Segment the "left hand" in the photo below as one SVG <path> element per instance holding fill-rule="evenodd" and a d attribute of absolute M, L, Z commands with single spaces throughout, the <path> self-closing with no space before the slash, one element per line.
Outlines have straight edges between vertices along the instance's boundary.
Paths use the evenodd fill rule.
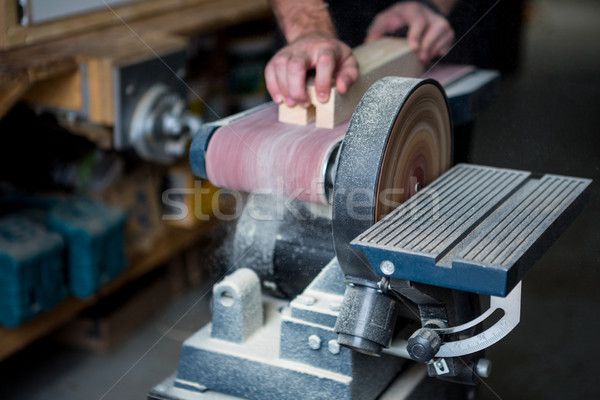
<path fill-rule="evenodd" d="M 443 56 L 449 51 L 454 41 L 455 34 L 447 19 L 421 3 L 408 1 L 395 4 L 377 15 L 368 29 L 365 42 L 370 42 L 376 40 L 385 35 L 394 33 L 403 28 L 408 26 L 408 32 L 407 36 L 408 44 L 417 54 L 420 61 L 426 64 L 435 58 Z"/>

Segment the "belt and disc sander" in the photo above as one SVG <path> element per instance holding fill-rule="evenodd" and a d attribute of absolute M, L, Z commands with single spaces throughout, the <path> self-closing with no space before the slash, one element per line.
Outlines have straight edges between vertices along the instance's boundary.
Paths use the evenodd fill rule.
<path fill-rule="evenodd" d="M 292 125 L 278 122 L 277 106 L 273 105 L 234 121 L 218 129 L 211 138 L 206 151 L 206 170 L 208 178 L 214 185 L 246 192 L 271 194 L 296 200 L 327 204 L 329 199 L 325 183 L 331 158 L 339 147 L 332 200 L 333 210 L 333 235 L 336 254 L 346 275 L 371 280 L 378 280 L 363 254 L 350 246 L 349 242 L 407 199 L 421 187 L 426 186 L 450 167 L 452 144 L 450 115 L 444 90 L 436 81 L 407 78 L 387 77 L 375 83 L 366 93 L 357 107 L 350 121 L 331 129 Z"/>
<path fill-rule="evenodd" d="M 349 245 L 351 241 L 406 200 L 420 188 L 426 186 L 450 167 L 452 155 L 452 131 L 448 103 L 443 89 L 436 81 L 407 78 L 387 77 L 375 83 L 365 94 L 353 114 L 346 135 L 339 151 L 333 194 L 333 233 L 336 255 L 346 276 L 375 281 L 379 280 L 362 253 Z"/>
<path fill-rule="evenodd" d="M 313 124 L 305 127 L 278 122 L 278 106 L 274 104 L 220 128 L 213 134 L 206 152 L 206 170 L 208 178 L 214 185 L 246 192 L 269 194 L 309 202 L 327 204 L 328 200 L 325 185 L 328 161 L 345 135 L 348 123 L 341 124 L 333 129 L 317 128 Z"/>

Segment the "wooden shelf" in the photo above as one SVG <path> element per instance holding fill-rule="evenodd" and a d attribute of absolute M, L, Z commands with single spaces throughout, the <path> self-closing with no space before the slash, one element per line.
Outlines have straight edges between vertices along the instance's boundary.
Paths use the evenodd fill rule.
<path fill-rule="evenodd" d="M 155 57 L 158 55 L 185 48 L 191 36 L 233 26 L 237 24 L 271 16 L 268 0 L 200 0 L 191 2 L 181 1 L 181 7 L 170 6 L 163 12 L 125 22 L 120 22 L 72 35 L 0 52 L 0 118 L 30 90 L 36 93 L 42 89 L 33 86 L 54 79 L 72 81 L 70 74 L 77 74 L 78 69 L 85 65 L 91 82 L 89 90 L 95 90 L 94 84 L 101 87 L 106 86 L 103 75 L 93 78 L 112 65 L 120 65 Z M 110 116 L 101 115 L 90 121 L 104 125 L 109 125 L 113 122 Z M 111 21 L 120 17 L 104 10 Z M 59 85 L 53 92 L 61 92 L 67 89 Z M 77 22 L 84 17 L 74 17 Z M 109 93 L 111 89 L 103 88 Z M 3 15 L 0 9 L 0 20 Z M 97 101 L 96 97 L 90 99 Z"/>
<path fill-rule="evenodd" d="M 102 299 L 131 282 L 162 265 L 173 257 L 191 246 L 209 233 L 218 224 L 217 220 L 213 219 L 193 229 L 167 227 L 164 233 L 154 244 L 152 251 L 144 253 L 140 252 L 133 252 L 130 258 L 130 265 L 123 274 L 100 289 L 94 296 L 87 299 L 81 299 L 70 297 L 57 306 L 39 315 L 15 328 L 0 327 L 0 362 L 37 340 L 51 333 L 74 318 L 83 310 L 97 303 Z"/>

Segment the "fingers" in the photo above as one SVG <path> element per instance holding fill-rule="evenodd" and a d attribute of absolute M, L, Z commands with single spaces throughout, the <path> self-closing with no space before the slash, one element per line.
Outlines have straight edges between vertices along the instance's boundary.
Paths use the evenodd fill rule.
<path fill-rule="evenodd" d="M 316 69 L 315 78 L 315 86 L 318 101 L 324 102 L 328 100 L 332 84 L 335 82 L 336 87 L 341 93 L 345 93 L 348 89 L 358 78 L 358 64 L 349 47 L 337 39 L 319 36 L 310 36 L 298 39 L 281 50 L 270 60 L 265 69 L 265 78 L 267 89 L 275 102 L 280 104 L 284 103 L 291 107 L 298 104 L 304 107 L 309 106 L 309 98 L 306 91 L 306 84 L 307 72 L 312 69 Z"/>
<path fill-rule="evenodd" d="M 350 56 L 343 62 L 339 68 L 336 80 L 336 88 L 341 94 L 345 94 L 348 90 L 352 84 L 356 82 L 359 76 L 359 68 L 357 60 L 354 56 Z"/>
<path fill-rule="evenodd" d="M 335 52 L 329 49 L 327 49 L 322 51 L 317 60 L 315 67 L 316 71 L 315 80 L 315 88 L 318 100 L 323 103 L 328 100 L 332 81 L 336 67 L 336 56 Z"/>
<path fill-rule="evenodd" d="M 416 2 L 408 1 L 396 4 L 380 13 L 375 19 L 368 30 L 366 41 L 373 41 L 387 34 L 394 34 L 401 28 L 408 25 L 407 41 L 409 46 L 416 52 L 420 61 L 424 63 L 430 62 L 432 58 L 445 55 L 450 48 L 454 40 L 454 32 L 448 21 L 444 17 L 425 6 Z"/>
<path fill-rule="evenodd" d="M 427 27 L 427 29 L 421 41 L 418 51 L 418 56 L 421 61 L 425 63 L 429 62 L 433 57 L 445 54 L 437 54 L 435 50 L 441 50 L 441 48 L 436 48 L 442 43 L 446 44 L 449 39 L 453 40 L 454 36 L 452 29 L 446 19 L 438 17 L 431 20 Z"/>
<path fill-rule="evenodd" d="M 432 59 L 438 57 L 442 57 L 446 55 L 451 48 L 454 42 L 455 36 L 454 31 L 450 30 L 447 34 L 442 35 L 434 44 L 430 53 Z"/>
<path fill-rule="evenodd" d="M 306 91 L 306 79 L 307 69 L 310 63 L 305 54 L 299 53 L 291 56 L 287 65 L 287 70 L 282 70 L 282 81 L 287 79 L 288 91 L 288 95 L 285 99 L 287 105 L 292 107 L 298 104 L 304 107 L 309 106 L 309 100 Z"/>
<path fill-rule="evenodd" d="M 274 102 L 280 104 L 284 102 L 284 98 L 279 87 L 276 77 L 274 63 L 272 59 L 267 65 L 265 69 L 265 81 L 267 89 L 272 98 Z"/>
<path fill-rule="evenodd" d="M 265 80 L 267 88 L 274 101 L 280 104 L 285 102 L 290 107 L 300 104 L 304 106 L 308 106 L 308 97 L 306 91 L 306 74 L 310 61 L 303 52 L 294 53 L 283 49 L 272 58 L 265 69 Z"/>
<path fill-rule="evenodd" d="M 428 26 L 428 20 L 420 15 L 415 15 L 410 22 L 407 36 L 407 40 L 408 44 L 413 51 L 419 52 L 421 45 L 421 40 L 425 31 Z"/>
<path fill-rule="evenodd" d="M 407 22 L 402 14 L 396 13 L 393 8 L 380 13 L 374 20 L 367 30 L 367 36 L 364 42 L 371 42 L 387 34 L 394 33 L 407 25 Z"/>

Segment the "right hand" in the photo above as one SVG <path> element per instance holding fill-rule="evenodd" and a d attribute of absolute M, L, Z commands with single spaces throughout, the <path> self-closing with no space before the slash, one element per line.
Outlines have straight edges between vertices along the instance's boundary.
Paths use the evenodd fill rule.
<path fill-rule="evenodd" d="M 409 46 L 415 51 L 420 61 L 425 64 L 429 63 L 432 59 L 444 56 L 451 48 L 455 38 L 455 33 L 447 19 L 424 5 L 413 1 L 406 1 L 395 4 L 378 14 L 368 29 L 366 42 L 372 42 L 387 34 L 392 34 L 404 27 L 408 27 L 407 41 Z"/>
<path fill-rule="evenodd" d="M 307 107 L 311 104 L 306 89 L 307 72 L 315 69 L 315 87 L 318 100 L 324 104 L 329 98 L 330 89 L 333 83 L 338 92 L 344 94 L 357 79 L 359 74 L 358 63 L 349 46 L 335 38 L 317 34 L 310 34 L 298 38 L 276 53 L 266 66 L 265 77 L 267 89 L 275 102 L 280 104 L 284 103 L 291 107 L 297 105 Z"/>

